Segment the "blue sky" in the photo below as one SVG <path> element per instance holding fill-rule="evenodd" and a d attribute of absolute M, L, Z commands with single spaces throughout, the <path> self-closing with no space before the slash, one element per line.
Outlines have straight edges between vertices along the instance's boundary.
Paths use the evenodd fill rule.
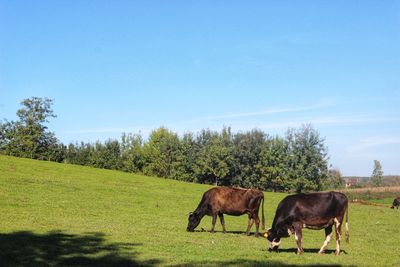
<path fill-rule="evenodd" d="M 104 140 L 108 138 L 119 138 L 122 132 L 140 132 L 145 136 L 156 127 L 165 126 L 180 134 L 205 128 L 219 130 L 224 126 L 231 126 L 234 132 L 258 128 L 272 135 L 284 135 L 289 126 L 295 128 L 309 122 L 326 140 L 331 164 L 341 170 L 344 175 L 371 176 L 374 159 L 380 160 L 385 174 L 400 174 L 400 2 L 395 0 L 375 1 L 6 1 L 0 0 L 0 119 L 16 120 L 15 113 L 22 99 L 33 96 L 54 98 L 54 110 L 58 117 L 50 121 L 49 127 L 62 142 Z"/>

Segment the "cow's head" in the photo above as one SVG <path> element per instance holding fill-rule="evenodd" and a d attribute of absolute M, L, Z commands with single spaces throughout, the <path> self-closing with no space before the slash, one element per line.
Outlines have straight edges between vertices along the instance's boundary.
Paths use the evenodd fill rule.
<path fill-rule="evenodd" d="M 200 216 L 196 213 L 191 212 L 189 213 L 188 222 L 187 231 L 189 232 L 193 232 L 194 230 L 199 224 L 201 220 Z"/>
<path fill-rule="evenodd" d="M 280 238 L 280 237 L 274 230 L 270 229 L 268 229 L 266 233 L 263 235 L 269 240 L 270 244 L 269 251 L 278 251 L 279 246 L 281 241 Z"/>

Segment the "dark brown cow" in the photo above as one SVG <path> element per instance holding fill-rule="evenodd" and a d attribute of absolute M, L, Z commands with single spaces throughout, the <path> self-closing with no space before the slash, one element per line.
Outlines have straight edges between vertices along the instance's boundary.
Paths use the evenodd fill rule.
<path fill-rule="evenodd" d="M 391 207 L 393 209 L 396 207 L 398 209 L 400 205 L 400 197 L 396 197 L 398 198 L 395 198 Z"/>
<path fill-rule="evenodd" d="M 258 214 L 261 201 L 262 201 L 262 229 L 265 230 L 264 205 L 264 195 L 262 191 L 255 189 L 247 189 L 227 187 L 215 187 L 205 192 L 198 206 L 195 211 L 190 213 L 188 221 L 187 231 L 193 232 L 194 230 L 199 224 L 202 218 L 206 215 L 212 216 L 212 227 L 211 232 L 214 232 L 215 225 L 217 216 L 219 216 L 224 233 L 226 232 L 223 214 L 238 216 L 247 213 L 249 218 L 246 234 L 248 235 L 254 221 L 256 225 L 256 231 L 255 235 L 258 236 L 259 225 L 260 221 Z"/>
<path fill-rule="evenodd" d="M 319 251 L 320 254 L 324 253 L 327 246 L 332 236 L 332 226 L 335 225 L 336 233 L 336 247 L 335 256 L 340 254 L 341 226 L 346 212 L 346 242 L 349 238 L 348 221 L 348 199 L 344 194 L 337 192 L 324 192 L 322 193 L 298 194 L 288 196 L 281 201 L 277 208 L 271 229 L 265 234 L 270 242 L 270 250 L 278 250 L 282 237 L 287 237 L 294 232 L 297 245 L 297 250 L 298 254 L 303 254 L 302 241 L 302 228 L 317 229 L 325 229 L 326 240 Z"/>

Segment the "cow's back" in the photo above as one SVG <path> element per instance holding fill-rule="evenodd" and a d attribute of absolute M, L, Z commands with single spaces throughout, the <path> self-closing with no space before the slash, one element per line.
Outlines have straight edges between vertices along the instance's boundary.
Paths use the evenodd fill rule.
<path fill-rule="evenodd" d="M 288 196 L 279 203 L 274 220 L 273 225 L 278 225 L 283 222 L 288 223 L 294 220 L 306 221 L 316 216 L 328 218 L 329 217 L 336 217 L 343 214 L 343 213 L 347 207 L 348 203 L 347 197 L 342 193 L 336 192 L 324 192 L 320 193 L 298 194 Z"/>
<path fill-rule="evenodd" d="M 263 194 L 262 191 L 253 189 L 245 189 L 230 187 L 215 187 L 205 192 L 202 200 L 207 204 L 209 208 L 231 215 L 240 215 L 244 213 L 251 208 L 253 199 L 261 196 L 262 198 Z"/>

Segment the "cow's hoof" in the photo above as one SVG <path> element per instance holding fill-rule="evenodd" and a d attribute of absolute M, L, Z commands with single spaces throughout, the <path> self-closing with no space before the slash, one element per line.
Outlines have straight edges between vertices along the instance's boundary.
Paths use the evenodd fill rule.
<path fill-rule="evenodd" d="M 268 251 L 270 252 L 274 252 L 278 253 L 280 251 L 278 249 L 270 248 L 269 246 Z"/>

